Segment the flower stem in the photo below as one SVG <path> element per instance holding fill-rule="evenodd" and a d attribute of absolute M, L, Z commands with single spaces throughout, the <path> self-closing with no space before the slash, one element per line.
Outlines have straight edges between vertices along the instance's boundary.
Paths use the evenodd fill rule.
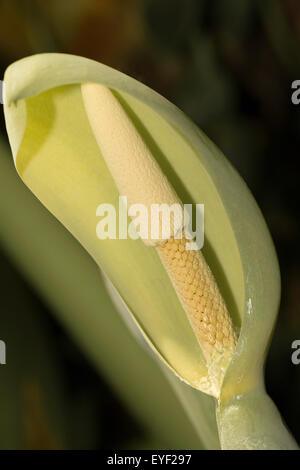
<path fill-rule="evenodd" d="M 235 397 L 225 404 L 220 404 L 216 411 L 218 427 L 222 450 L 298 450 L 299 448 L 295 440 L 287 428 L 275 404 L 267 394 L 264 388 L 262 388 Z"/>

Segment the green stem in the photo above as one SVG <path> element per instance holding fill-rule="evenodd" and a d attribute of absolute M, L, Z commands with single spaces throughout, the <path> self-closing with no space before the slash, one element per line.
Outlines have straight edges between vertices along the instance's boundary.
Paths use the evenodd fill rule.
<path fill-rule="evenodd" d="M 245 394 L 236 396 L 225 404 L 220 404 L 216 411 L 219 433 L 222 449 L 229 450 L 299 450 L 298 445 L 288 430 L 280 414 L 275 405 L 264 389 L 262 388 Z"/>

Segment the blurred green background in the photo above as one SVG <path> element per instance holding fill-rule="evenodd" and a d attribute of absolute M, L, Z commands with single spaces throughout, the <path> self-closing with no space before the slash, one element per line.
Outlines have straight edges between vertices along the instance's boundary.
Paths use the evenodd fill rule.
<path fill-rule="evenodd" d="M 31 54 L 56 51 L 82 55 L 114 67 L 138 79 L 165 96 L 177 105 L 200 126 L 221 149 L 247 182 L 263 212 L 275 243 L 282 272 L 282 302 L 266 368 L 267 390 L 278 406 L 296 439 L 300 441 L 300 367 L 291 363 L 291 343 L 300 336 L 299 197 L 300 110 L 291 103 L 291 82 L 300 78 L 300 2 L 295 0 L 112 0 L 0 0 L 0 63 L 2 76 L 9 63 Z M 101 373 L 89 356 L 57 318 L 55 307 L 26 273 L 10 245 L 10 237 L 24 251 L 29 250 L 22 232 L 23 207 L 9 206 L 10 193 L 19 182 L 11 167 L 11 157 L 5 146 L 7 139 L 2 114 L 0 155 L 4 165 L 1 171 L 0 240 L 0 278 L 1 284 L 0 338 L 7 343 L 7 364 L 0 366 L 0 448 L 151 448 L 184 447 L 197 440 L 186 422 L 186 435 L 181 444 L 177 436 L 168 435 L 162 424 L 152 426 L 140 410 L 125 397 L 110 372 Z M 122 345 L 111 330 L 114 359 L 123 355 Z M 164 420 L 184 420 L 183 412 L 175 416 L 170 410 Z M 45 265 L 40 264 L 39 278 L 48 280 Z M 144 391 L 153 383 L 150 366 Z M 149 397 L 142 406 L 152 413 Z M 140 400 L 144 390 L 140 388 L 133 397 Z M 103 368 L 112 361 L 108 354 L 103 360 Z M 105 317 L 107 298 L 100 313 Z M 174 396 L 168 406 L 177 406 Z M 14 217 L 19 219 L 19 225 L 14 226 Z M 135 371 L 134 361 L 127 366 Z M 39 256 L 33 261 L 39 266 Z"/>

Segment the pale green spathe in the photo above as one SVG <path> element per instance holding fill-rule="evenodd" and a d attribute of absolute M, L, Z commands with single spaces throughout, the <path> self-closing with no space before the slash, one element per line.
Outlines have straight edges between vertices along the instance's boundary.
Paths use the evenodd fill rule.
<path fill-rule="evenodd" d="M 118 72 L 88 59 L 60 54 L 42 54 L 24 59 L 9 67 L 5 75 L 5 115 L 8 132 L 17 170 L 24 181 L 44 204 L 79 240 L 105 272 L 134 316 L 152 346 L 175 373 L 194 387 L 199 388 L 199 382 L 206 373 L 205 361 L 181 306 L 155 252 L 144 246 L 141 241 L 123 240 L 97 240 L 95 232 L 95 209 L 102 202 L 115 202 L 118 195 L 116 188 L 96 144 L 84 111 L 79 85 L 84 82 L 100 83 L 111 88 L 128 113 L 178 194 L 183 203 L 204 203 L 206 217 L 204 254 L 215 276 L 236 326 L 241 327 L 239 340 L 236 351 L 226 373 L 220 399 L 223 408 L 234 398 L 258 389 L 263 395 L 263 364 L 276 316 L 280 294 L 280 279 L 277 261 L 272 242 L 264 221 L 251 194 L 244 183 L 222 154 L 202 132 L 172 104 L 142 84 Z"/>

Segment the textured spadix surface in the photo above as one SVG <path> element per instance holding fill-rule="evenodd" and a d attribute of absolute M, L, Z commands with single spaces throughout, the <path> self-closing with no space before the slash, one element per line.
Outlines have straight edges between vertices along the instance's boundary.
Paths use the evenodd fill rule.
<path fill-rule="evenodd" d="M 145 246 L 141 240 L 97 240 L 95 231 L 96 221 L 95 210 L 100 203 L 117 203 L 118 191 L 102 156 L 87 118 L 82 99 L 80 84 L 86 82 L 99 83 L 111 88 L 155 157 L 183 203 L 205 203 L 205 242 L 203 253 L 214 274 L 235 326 L 241 328 L 237 347 L 224 379 L 220 400 L 223 404 L 237 394 L 244 394 L 256 388 L 263 388 L 262 367 L 278 305 L 280 290 L 278 266 L 269 234 L 259 210 L 244 183 L 218 149 L 176 107 L 148 88 L 124 75 L 88 59 L 57 54 L 45 54 L 24 59 L 10 66 L 5 75 L 5 113 L 8 132 L 17 170 L 24 181 L 49 210 L 72 232 L 102 268 L 120 294 L 153 347 L 167 364 L 184 380 L 196 388 L 207 375 L 206 361 L 172 285 L 156 251 Z"/>
<path fill-rule="evenodd" d="M 81 87 L 83 100 L 87 116 L 100 150 L 120 194 L 126 197 L 130 205 L 136 204 L 144 209 L 137 220 L 133 219 L 137 231 L 141 224 L 148 226 L 140 236 L 144 243 L 157 249 L 163 265 L 168 274 L 206 360 L 208 374 L 197 383 L 197 388 L 218 397 L 224 373 L 236 346 L 236 337 L 231 318 L 214 277 L 196 243 L 193 250 L 187 248 L 189 242 L 185 236 L 185 223 L 182 204 L 170 182 L 159 166 L 154 156 L 120 103 L 108 87 L 98 84 L 84 83 Z M 168 220 L 163 220 L 161 214 L 156 218 L 152 213 L 153 205 L 168 208 Z M 171 214 L 169 209 L 176 206 L 177 210 Z M 132 216 L 130 208 L 128 214 Z"/>

